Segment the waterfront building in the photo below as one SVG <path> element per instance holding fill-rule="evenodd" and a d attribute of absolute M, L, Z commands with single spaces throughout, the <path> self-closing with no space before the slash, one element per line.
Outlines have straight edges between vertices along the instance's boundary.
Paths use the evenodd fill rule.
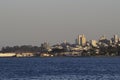
<path fill-rule="evenodd" d="M 16 54 L 16 57 L 34 57 L 34 53 L 28 53 L 30 52 L 26 53 L 28 52 L 24 53 L 20 53 Z"/>
<path fill-rule="evenodd" d="M 16 56 L 16 53 L 0 53 L 0 57 L 12 57 Z"/>
<path fill-rule="evenodd" d="M 42 53 L 41 52 L 40 57 L 53 57 L 54 55 L 47 53 Z"/>

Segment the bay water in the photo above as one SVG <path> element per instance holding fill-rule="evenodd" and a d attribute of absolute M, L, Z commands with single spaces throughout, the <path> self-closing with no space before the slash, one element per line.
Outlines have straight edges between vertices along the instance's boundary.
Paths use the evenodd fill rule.
<path fill-rule="evenodd" d="M 120 57 L 54 57 L 52 58 L 0 58 L 0 80 L 120 80 Z"/>

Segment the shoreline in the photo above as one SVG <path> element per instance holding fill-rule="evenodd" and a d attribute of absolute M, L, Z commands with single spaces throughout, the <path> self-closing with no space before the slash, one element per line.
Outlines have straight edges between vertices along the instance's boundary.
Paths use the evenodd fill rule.
<path fill-rule="evenodd" d="M 51 57 L 0 57 L 1 58 L 109 58 L 120 57 L 120 56 L 55 56 Z"/>

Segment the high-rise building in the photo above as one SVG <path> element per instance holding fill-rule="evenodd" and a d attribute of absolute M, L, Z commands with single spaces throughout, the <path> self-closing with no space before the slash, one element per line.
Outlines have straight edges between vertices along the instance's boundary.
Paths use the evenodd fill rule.
<path fill-rule="evenodd" d="M 114 35 L 114 42 L 117 43 L 118 43 L 119 39 L 118 35 Z"/>
<path fill-rule="evenodd" d="M 86 36 L 85 38 L 84 34 L 80 35 L 78 35 L 77 44 L 83 46 L 87 45 L 86 44 Z"/>
<path fill-rule="evenodd" d="M 78 35 L 78 39 L 77 40 L 79 46 L 81 43 L 81 35 Z"/>

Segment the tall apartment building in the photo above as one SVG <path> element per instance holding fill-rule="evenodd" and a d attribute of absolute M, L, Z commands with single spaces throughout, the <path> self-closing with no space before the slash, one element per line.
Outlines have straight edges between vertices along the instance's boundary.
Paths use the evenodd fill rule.
<path fill-rule="evenodd" d="M 86 44 L 86 38 L 84 34 L 80 35 L 78 35 L 77 42 L 78 45 L 85 46 Z"/>
<path fill-rule="evenodd" d="M 119 39 L 118 35 L 114 35 L 114 43 L 118 43 Z"/>

